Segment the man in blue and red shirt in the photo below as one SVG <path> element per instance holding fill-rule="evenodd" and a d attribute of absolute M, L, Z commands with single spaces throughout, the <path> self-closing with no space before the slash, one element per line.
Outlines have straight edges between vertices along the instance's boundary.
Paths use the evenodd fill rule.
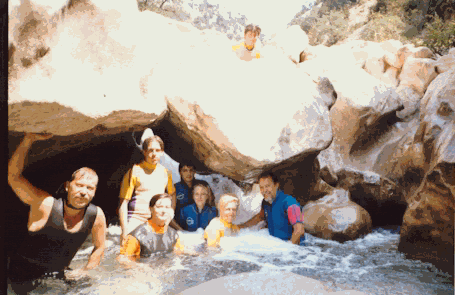
<path fill-rule="evenodd" d="M 243 228 L 253 226 L 264 220 L 266 220 L 270 235 L 279 238 L 283 240 L 290 241 L 294 244 L 300 244 L 304 239 L 304 217 L 299 204 L 295 198 L 289 195 L 284 194 L 284 192 L 278 189 L 279 187 L 279 183 L 277 177 L 271 173 L 267 172 L 260 175 L 258 181 L 261 193 L 264 197 L 261 210 L 258 214 L 248 221 L 238 227 Z"/>

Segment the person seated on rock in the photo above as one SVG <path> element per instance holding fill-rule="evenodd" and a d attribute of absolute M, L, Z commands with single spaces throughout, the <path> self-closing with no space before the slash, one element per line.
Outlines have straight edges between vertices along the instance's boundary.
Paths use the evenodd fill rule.
<path fill-rule="evenodd" d="M 202 183 L 198 183 L 194 185 L 192 192 L 192 196 L 195 203 L 188 205 L 181 210 L 179 220 L 181 221 L 181 225 L 183 229 L 191 232 L 195 231 L 199 228 L 205 229 L 213 218 L 217 217 L 217 210 L 214 205 L 214 201 L 213 194 L 209 185 Z"/>
<path fill-rule="evenodd" d="M 230 236 L 235 236 L 239 231 L 239 227 L 233 223 L 236 217 L 237 210 L 239 205 L 239 199 L 233 194 L 224 194 L 219 201 L 219 209 L 220 217 L 214 218 L 209 224 L 206 229 L 204 233 L 204 238 L 206 239 L 208 247 L 218 247 L 221 237 Z"/>
<path fill-rule="evenodd" d="M 260 36 L 261 30 L 259 27 L 252 24 L 250 24 L 245 27 L 244 34 L 244 41 L 237 45 L 232 46 L 232 49 L 241 60 L 250 61 L 253 59 L 260 59 L 261 55 L 256 45 L 256 39 Z"/>
<path fill-rule="evenodd" d="M 150 200 L 149 205 L 151 216 L 147 221 L 136 228 L 126 237 L 117 260 L 126 266 L 134 266 L 130 263 L 136 261 L 141 257 L 148 257 L 152 254 L 158 252 L 168 252 L 173 251 L 179 254 L 184 252 L 184 248 L 180 241 L 176 230 L 169 226 L 174 217 L 174 210 L 172 204 L 172 197 L 166 193 L 154 195 Z"/>
<path fill-rule="evenodd" d="M 295 198 L 289 195 L 284 194 L 284 192 L 278 189 L 279 187 L 278 178 L 273 174 L 269 172 L 264 172 L 259 176 L 258 181 L 261 193 L 264 198 L 261 210 L 258 214 L 248 221 L 238 226 L 242 228 L 253 226 L 264 220 L 266 221 L 270 235 L 295 244 L 300 244 L 304 239 L 304 217 L 299 204 Z"/>
<path fill-rule="evenodd" d="M 178 166 L 181 181 L 175 184 L 176 194 L 176 200 L 175 219 L 180 226 L 180 227 L 184 227 L 186 223 L 184 220 L 180 220 L 181 212 L 182 208 L 195 202 L 192 197 L 192 190 L 196 184 L 202 184 L 210 187 L 206 181 L 200 180 L 195 179 L 195 168 L 194 164 L 189 161 L 181 161 Z"/>
<path fill-rule="evenodd" d="M 142 152 L 144 156 L 144 160 L 140 163 L 133 166 L 125 175 L 122 182 L 120 190 L 119 221 L 121 229 L 121 245 L 127 235 L 137 227 L 146 222 L 150 217 L 149 202 L 154 195 L 166 192 L 173 197 L 173 208 L 175 208 L 175 189 L 173 184 L 171 172 L 160 164 L 160 159 L 164 153 L 164 144 L 162 140 L 159 136 L 154 135 L 145 139 L 142 145 Z"/>
<path fill-rule="evenodd" d="M 50 276 L 59 278 L 78 279 L 87 275 L 87 270 L 97 267 L 103 257 L 105 248 L 106 220 L 102 209 L 90 203 L 95 195 L 98 182 L 98 177 L 95 171 L 86 167 L 81 168 L 74 172 L 69 180 L 62 187 L 63 195 L 61 199 L 56 199 L 48 193 L 32 185 L 22 174 L 25 164 L 25 159 L 31 146 L 35 141 L 49 139 L 49 135 L 26 134 L 9 161 L 8 172 L 8 183 L 21 201 L 30 206 L 27 225 L 28 235 L 9 260 L 8 277 L 12 289 L 19 294 L 25 294 L 36 288 L 42 278 Z M 76 253 L 91 232 L 94 248 L 84 268 L 65 272 Z"/>

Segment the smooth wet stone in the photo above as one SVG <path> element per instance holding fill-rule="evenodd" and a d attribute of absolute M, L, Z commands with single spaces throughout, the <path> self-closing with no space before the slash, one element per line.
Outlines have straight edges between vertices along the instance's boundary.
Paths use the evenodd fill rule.
<path fill-rule="evenodd" d="M 371 218 L 367 211 L 355 203 L 350 200 L 348 191 L 341 189 L 334 189 L 332 193 L 316 201 L 307 203 L 303 208 L 305 216 L 305 228 L 306 232 L 321 238 L 342 242 L 356 239 L 371 232 L 372 226 Z"/>
<path fill-rule="evenodd" d="M 215 292 L 219 295 L 228 294 L 240 294 L 244 295 L 251 294 L 300 294 L 304 295 L 315 294 L 333 294 L 328 292 L 329 288 L 325 287 L 321 282 L 310 278 L 283 271 L 275 271 L 271 270 L 266 272 L 262 271 L 243 274 L 233 275 L 216 279 L 209 281 L 188 289 L 180 293 L 182 295 L 201 294 L 211 292 Z"/>

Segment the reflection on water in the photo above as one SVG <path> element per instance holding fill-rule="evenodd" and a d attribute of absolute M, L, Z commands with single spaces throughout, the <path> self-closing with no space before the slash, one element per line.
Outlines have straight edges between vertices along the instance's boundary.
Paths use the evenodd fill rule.
<path fill-rule="evenodd" d="M 255 231 L 244 230 L 238 237 L 223 238 L 221 243 L 222 251 L 210 251 L 204 248 L 198 256 L 177 256 L 173 253 L 159 254 L 139 262 L 137 269 L 123 269 L 115 259 L 119 251 L 118 240 L 118 226 L 109 226 L 108 245 L 104 259 L 98 269 L 90 271 L 90 279 L 86 279 L 70 285 L 58 280 L 49 279 L 31 294 L 121 294 L 125 293 L 148 294 L 175 294 L 191 287 L 213 279 L 229 275 L 262 270 L 283 270 L 320 280 L 326 285 L 336 290 L 353 289 L 372 294 L 407 294 L 411 295 L 428 294 L 453 294 L 454 290 L 448 275 L 439 271 L 431 264 L 405 259 L 403 255 L 397 251 L 399 236 L 397 229 L 393 230 L 377 229 L 363 238 L 343 243 L 319 239 L 307 234 L 305 247 L 296 246 L 269 236 L 267 230 Z M 71 264 L 72 268 L 82 267 L 86 263 L 92 248 L 88 242 L 84 249 L 80 250 Z M 184 236 L 186 242 L 197 248 L 202 232 Z"/>

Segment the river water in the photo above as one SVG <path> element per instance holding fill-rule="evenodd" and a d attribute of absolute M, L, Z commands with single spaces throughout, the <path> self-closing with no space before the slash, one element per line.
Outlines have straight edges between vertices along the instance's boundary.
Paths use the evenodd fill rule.
<path fill-rule="evenodd" d="M 320 239 L 306 234 L 306 246 L 296 246 L 269 236 L 267 230 L 242 230 L 238 237 L 223 238 L 221 245 L 222 249 L 218 251 L 209 250 L 200 246 L 203 231 L 184 235 L 182 239 L 186 245 L 198 250 L 200 254 L 196 256 L 182 255 L 178 256 L 172 253 L 156 255 L 140 262 L 136 269 L 126 269 L 120 266 L 115 259 L 119 251 L 119 226 L 110 225 L 105 256 L 100 266 L 95 270 L 90 270 L 90 279 L 84 279 L 72 285 L 68 285 L 59 280 L 49 279 L 30 294 L 124 294 L 128 293 L 143 294 L 175 294 L 189 288 L 213 279 L 235 274 L 254 271 L 265 272 L 272 270 L 282 270 L 319 280 L 325 285 L 335 290 L 356 290 L 371 294 L 447 295 L 455 293 L 448 274 L 438 271 L 432 264 L 406 259 L 397 250 L 399 238 L 399 227 L 392 227 L 388 229 L 378 228 L 363 238 L 343 243 Z M 84 266 L 92 249 L 88 240 L 69 267 L 76 268 Z"/>

